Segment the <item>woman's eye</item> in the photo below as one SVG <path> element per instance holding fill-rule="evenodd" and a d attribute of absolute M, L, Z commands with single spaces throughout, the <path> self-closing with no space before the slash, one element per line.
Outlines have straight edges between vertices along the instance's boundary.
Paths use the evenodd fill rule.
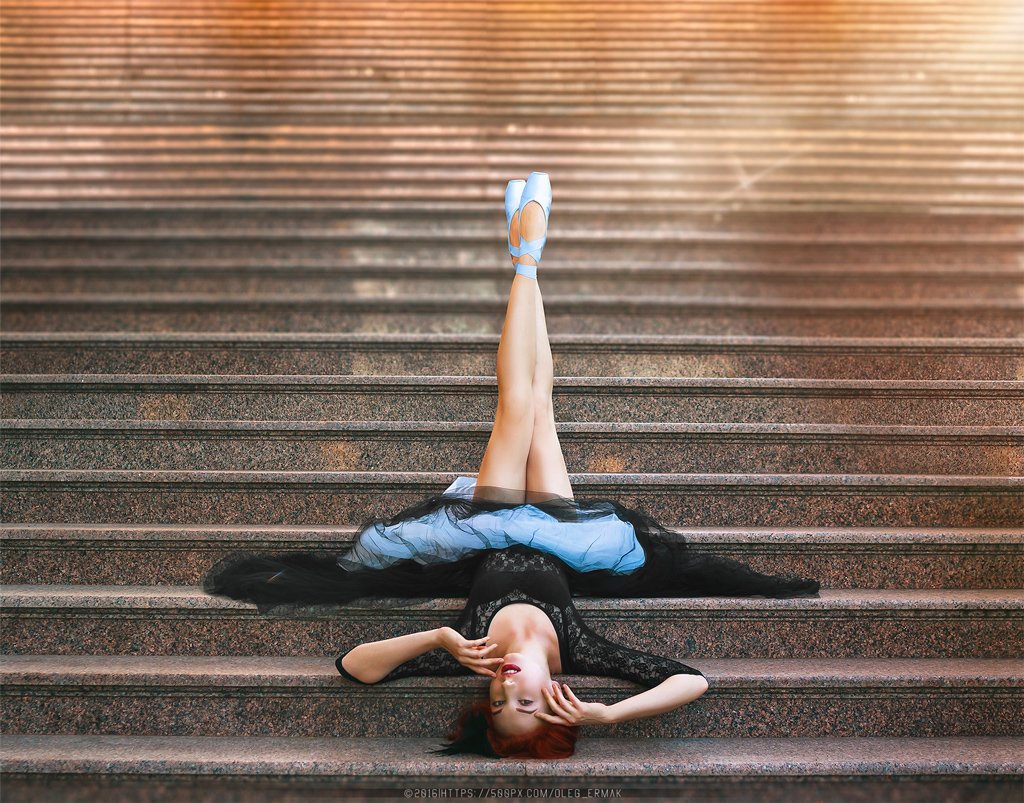
<path fill-rule="evenodd" d="M 520 703 L 525 706 L 531 705 L 534 701 L 527 699 L 523 699 L 525 700 L 520 700 Z"/>

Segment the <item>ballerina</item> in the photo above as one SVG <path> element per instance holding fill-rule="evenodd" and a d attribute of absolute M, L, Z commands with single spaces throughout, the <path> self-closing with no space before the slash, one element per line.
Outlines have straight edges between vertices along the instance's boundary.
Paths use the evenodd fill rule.
<path fill-rule="evenodd" d="M 353 683 L 375 684 L 413 675 L 480 675 L 488 678 L 487 699 L 472 702 L 461 712 L 440 753 L 472 752 L 487 756 L 556 758 L 572 756 L 580 728 L 658 715 L 694 701 L 710 688 L 702 671 L 675 660 L 614 643 L 587 626 L 572 601 L 571 596 L 816 596 L 820 583 L 793 575 L 766 575 L 736 560 L 693 551 L 683 539 L 643 512 L 609 499 L 578 499 L 574 495 L 557 435 L 552 405 L 553 365 L 536 270 L 546 241 L 552 194 L 548 174 L 535 172 L 526 180 L 510 180 L 505 195 L 508 246 L 515 270 L 497 355 L 498 402 L 493 428 L 476 478 L 460 475 L 444 490 L 387 517 L 362 521 L 356 541 L 347 553 L 233 554 L 216 565 L 203 581 L 206 591 L 256 603 L 262 612 L 284 605 L 349 601 L 362 597 L 467 596 L 465 607 L 449 625 L 357 645 L 336 656 L 335 668 Z M 551 680 L 559 673 L 607 675 L 633 681 L 647 689 L 611 705 L 581 700 L 568 685 Z"/>

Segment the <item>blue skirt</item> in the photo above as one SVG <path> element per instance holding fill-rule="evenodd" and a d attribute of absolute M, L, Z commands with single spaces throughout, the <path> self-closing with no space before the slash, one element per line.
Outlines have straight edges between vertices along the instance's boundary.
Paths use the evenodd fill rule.
<path fill-rule="evenodd" d="M 456 561 L 480 551 L 522 545 L 555 556 L 580 573 L 606 569 L 614 574 L 630 574 L 645 564 L 645 552 L 637 538 L 633 524 L 624 520 L 607 508 L 588 510 L 584 504 L 574 504 L 573 516 L 553 515 L 534 504 L 498 505 L 492 510 L 473 510 L 470 515 L 460 516 L 457 505 L 445 505 L 425 515 L 388 522 L 378 522 L 362 530 L 352 548 L 336 560 L 345 570 L 383 569 L 405 559 L 427 564 Z M 476 485 L 476 477 L 458 476 L 443 493 L 442 497 L 472 500 Z"/>

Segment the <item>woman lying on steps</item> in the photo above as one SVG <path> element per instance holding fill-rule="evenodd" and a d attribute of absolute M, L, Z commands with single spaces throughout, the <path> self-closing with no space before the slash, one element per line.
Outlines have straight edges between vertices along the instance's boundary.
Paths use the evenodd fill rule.
<path fill-rule="evenodd" d="M 663 714 L 697 699 L 709 688 L 704 673 L 681 662 L 617 644 L 596 633 L 582 620 L 571 595 L 624 597 L 705 596 L 816 596 L 820 586 L 814 579 L 759 573 L 739 561 L 692 551 L 684 539 L 644 513 L 608 499 L 575 499 L 556 432 L 552 403 L 553 367 L 537 271 L 546 236 L 552 197 L 548 174 L 533 172 L 527 180 L 509 181 L 505 200 L 509 247 L 515 270 L 497 357 L 498 404 L 492 432 L 476 478 L 461 475 L 441 494 L 428 497 L 386 519 L 364 520 L 357 541 L 346 554 L 294 553 L 278 556 L 235 554 L 221 561 L 205 578 L 206 591 L 258 604 L 263 611 L 286 604 L 348 602 L 361 597 L 467 596 L 466 605 L 450 625 L 353 646 L 335 659 L 337 670 L 352 681 L 371 685 L 407 676 L 480 675 L 488 678 L 487 697 L 464 708 L 441 753 L 473 752 L 489 756 L 553 758 L 572 756 L 580 728 Z M 560 673 L 605 675 L 635 681 L 648 689 L 611 705 L 579 699 L 569 686 L 551 680 Z"/>

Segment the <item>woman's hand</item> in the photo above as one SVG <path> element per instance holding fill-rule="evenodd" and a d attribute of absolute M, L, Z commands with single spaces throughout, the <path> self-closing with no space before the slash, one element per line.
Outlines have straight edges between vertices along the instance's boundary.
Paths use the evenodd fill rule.
<path fill-rule="evenodd" d="M 468 640 L 453 628 L 446 626 L 439 629 L 439 637 L 442 647 L 457 659 L 459 663 L 471 669 L 473 672 L 493 678 L 497 674 L 488 667 L 502 663 L 503 657 L 488 657 L 487 653 L 496 647 L 498 643 L 485 644 L 489 636 L 474 640 Z"/>
<path fill-rule="evenodd" d="M 546 699 L 555 716 L 541 712 L 535 712 L 535 716 L 553 724 L 569 725 L 598 724 L 604 724 L 611 721 L 607 706 L 602 703 L 580 701 L 567 685 L 552 681 L 550 686 L 542 689 Z"/>

